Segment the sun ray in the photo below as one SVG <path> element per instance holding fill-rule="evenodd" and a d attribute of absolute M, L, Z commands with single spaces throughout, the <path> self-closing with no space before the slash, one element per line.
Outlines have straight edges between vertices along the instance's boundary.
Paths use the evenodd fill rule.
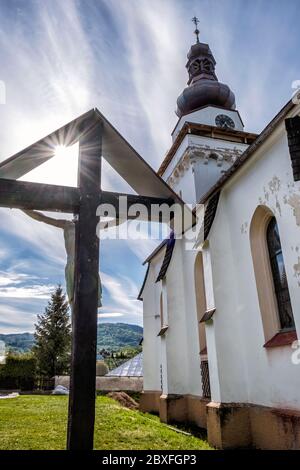
<path fill-rule="evenodd" d="M 78 144 L 76 144 L 69 146 L 59 144 L 54 146 L 52 150 L 54 156 L 41 165 L 20 178 L 20 180 L 25 181 L 45 183 L 69 186 L 77 186 L 78 160 Z"/>

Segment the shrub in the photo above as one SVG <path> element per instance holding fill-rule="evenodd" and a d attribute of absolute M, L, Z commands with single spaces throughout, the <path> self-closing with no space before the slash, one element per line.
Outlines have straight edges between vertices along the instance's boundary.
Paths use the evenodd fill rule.
<path fill-rule="evenodd" d="M 6 358 L 6 362 L 0 369 L 0 388 L 7 389 L 12 389 L 31 390 L 34 388 L 36 365 L 36 361 L 34 356 L 30 353 L 19 354 L 15 353 L 8 353 Z"/>

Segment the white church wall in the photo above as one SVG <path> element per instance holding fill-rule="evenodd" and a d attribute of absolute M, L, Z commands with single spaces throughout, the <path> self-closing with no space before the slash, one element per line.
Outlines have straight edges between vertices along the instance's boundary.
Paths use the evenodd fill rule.
<path fill-rule="evenodd" d="M 196 196 L 195 189 L 192 166 L 189 164 L 183 172 L 181 171 L 179 176 L 172 178 L 172 182 L 168 181 L 169 177 L 174 174 L 174 171 L 179 163 L 182 159 L 189 145 L 189 137 L 190 136 L 186 135 L 180 145 L 165 172 L 162 177 L 166 181 L 167 181 L 175 192 L 179 195 L 181 195 L 182 199 L 186 202 L 194 205 L 196 201 Z"/>
<path fill-rule="evenodd" d="M 210 319 L 205 325 L 207 348 L 207 353 L 209 368 L 210 386 L 212 399 L 217 402 L 221 402 L 219 375 L 219 369 L 216 345 L 214 326 L 214 321 Z M 215 303 L 213 287 L 213 283 L 210 252 L 208 242 L 202 249 L 203 257 L 204 276 L 206 299 L 206 304 L 207 310 L 215 308 Z"/>
<path fill-rule="evenodd" d="M 240 117 L 238 112 L 234 110 L 229 110 L 212 106 L 208 106 L 206 107 L 190 113 L 181 117 L 176 126 L 172 134 L 173 142 L 176 138 L 176 137 L 186 122 L 206 124 L 207 125 L 215 126 L 215 119 L 217 115 L 221 114 L 225 114 L 233 120 L 235 124 L 235 129 L 238 130 L 243 131 L 243 124 Z"/>
<path fill-rule="evenodd" d="M 189 145 L 189 134 L 186 134 L 175 153 L 173 157 L 162 176 L 162 177 L 166 182 L 168 179 L 172 174 L 182 157 Z"/>
<path fill-rule="evenodd" d="M 180 240 L 176 240 L 175 246 L 170 264 L 166 276 L 168 315 L 169 328 L 166 334 L 168 385 L 168 394 L 185 394 L 189 393 L 189 360 L 187 344 L 187 331 L 186 316 L 185 293 L 182 266 L 183 262 L 182 257 L 182 244 Z"/>
<path fill-rule="evenodd" d="M 198 157 L 196 160 L 195 158 L 193 163 L 194 177 L 194 182 L 196 194 L 196 200 L 200 201 L 201 198 L 214 184 L 231 165 L 231 163 L 227 162 L 223 162 L 222 165 L 218 165 L 214 159 L 209 159 L 207 160 L 202 157 Z"/>
<path fill-rule="evenodd" d="M 249 229 L 252 217 L 257 206 L 263 204 L 270 208 L 276 217 L 278 224 L 297 333 L 300 335 L 300 288 L 299 284 L 300 222 L 299 212 L 300 202 L 300 182 L 294 183 L 284 123 L 279 127 L 236 176 L 229 181 L 221 196 L 215 220 L 209 237 L 216 309 L 213 322 L 218 360 L 221 400 L 226 402 L 239 401 L 286 408 L 300 408 L 300 366 L 292 363 L 293 349 L 289 346 L 264 349 L 265 340 L 254 274 L 249 235 Z"/>
<path fill-rule="evenodd" d="M 202 396 L 202 389 L 200 363 L 200 352 L 204 345 L 199 345 L 199 336 L 198 329 L 199 327 L 197 315 L 196 295 L 195 276 L 195 263 L 197 252 L 193 250 L 183 252 L 183 263 L 182 267 L 183 271 L 185 298 L 185 308 L 186 316 L 185 320 L 187 328 L 187 355 L 188 359 L 187 363 L 188 367 L 188 393 L 192 395 Z"/>
<path fill-rule="evenodd" d="M 170 265 L 167 272 L 166 279 L 162 282 L 154 283 L 158 274 L 163 260 L 164 250 L 151 261 L 151 268 L 143 293 L 144 303 L 144 341 L 143 345 L 144 357 L 144 390 L 158 390 L 158 371 L 162 366 L 162 382 L 164 394 L 188 394 L 202 397 L 202 389 L 200 365 L 200 350 L 197 314 L 194 273 L 195 259 L 198 251 L 184 251 L 182 240 L 177 240 Z M 158 301 L 163 287 L 164 318 L 169 327 L 167 333 L 161 337 L 157 337 L 161 325 L 154 320 L 153 312 L 158 306 Z"/>
<path fill-rule="evenodd" d="M 181 196 L 184 201 L 194 206 L 198 202 L 200 198 L 222 175 L 231 165 L 234 160 L 225 160 L 217 162 L 216 159 L 204 158 L 204 155 L 197 157 L 197 153 L 202 151 L 208 156 L 212 153 L 219 155 L 222 159 L 222 155 L 227 154 L 231 155 L 235 158 L 243 152 L 248 146 L 247 144 L 216 139 L 191 134 L 187 134 L 184 138 L 163 175 L 163 179 L 169 183 L 174 191 Z M 180 165 L 184 158 L 185 165 Z"/>
<path fill-rule="evenodd" d="M 188 137 L 189 146 L 193 147 L 194 146 L 202 146 L 216 151 L 216 152 L 220 151 L 220 152 L 233 150 L 237 150 L 244 151 L 248 146 L 248 144 L 238 142 L 234 142 L 215 138 L 208 137 L 197 135 L 189 134 Z"/>
<path fill-rule="evenodd" d="M 161 348 L 160 339 L 157 335 L 160 330 L 160 319 L 159 315 L 160 309 L 160 284 L 155 282 L 157 275 L 156 263 L 154 262 L 150 266 L 146 283 L 143 290 L 143 326 L 144 330 L 143 345 L 143 360 L 144 382 L 144 391 L 157 391 L 161 390 L 161 375 L 160 371 L 161 361 Z M 157 258 L 157 264 L 162 261 L 164 250 L 162 252 Z"/>
<path fill-rule="evenodd" d="M 175 181 L 171 186 L 174 191 L 187 203 L 193 206 L 196 204 L 196 194 L 194 181 L 193 170 L 192 165 L 189 165 L 188 169 L 185 170 L 184 174 L 181 174 L 181 176 L 175 180 Z"/>
<path fill-rule="evenodd" d="M 245 372 L 243 345 L 240 322 L 240 312 L 236 289 L 237 278 L 238 274 L 235 269 L 234 261 L 232 257 L 232 252 L 229 223 L 226 211 L 222 210 L 223 204 L 223 194 L 220 199 L 217 212 L 218 228 L 214 224 L 205 259 L 205 265 L 207 272 L 206 279 L 210 293 L 211 303 L 208 308 L 216 308 L 213 318 L 206 326 L 207 330 L 208 359 L 210 370 L 212 401 L 222 401 L 243 402 L 247 396 L 247 379 Z M 210 269 L 212 278 L 210 279 Z"/>
<path fill-rule="evenodd" d="M 184 153 L 188 147 L 199 146 L 203 146 L 209 149 L 213 149 L 216 151 L 229 151 L 233 149 L 244 151 L 248 146 L 248 144 L 238 142 L 234 142 L 220 139 L 202 136 L 190 134 L 187 134 L 184 138 L 162 176 L 165 181 L 169 178 L 180 161 Z"/>
<path fill-rule="evenodd" d="M 166 335 L 162 335 L 164 336 L 160 336 L 161 356 L 161 379 L 162 393 L 167 395 L 169 390 L 168 379 L 168 372 L 167 349 L 167 339 Z M 169 325 L 168 310 L 168 304 L 167 291 L 166 280 L 164 279 L 160 281 L 162 290 L 161 293 L 162 297 L 163 319 L 163 326 Z"/>

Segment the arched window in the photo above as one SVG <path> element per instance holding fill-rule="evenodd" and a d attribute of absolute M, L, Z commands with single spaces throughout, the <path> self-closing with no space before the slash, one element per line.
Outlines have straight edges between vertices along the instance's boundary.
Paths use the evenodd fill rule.
<path fill-rule="evenodd" d="M 267 233 L 266 235 L 271 268 L 274 285 L 276 299 L 277 301 L 278 313 L 281 329 L 287 329 L 295 327 L 288 286 L 285 268 L 277 223 L 275 217 L 272 217 L 269 222 L 267 228 Z"/>
<path fill-rule="evenodd" d="M 266 344 L 270 348 L 270 341 L 277 335 L 289 329 L 295 331 L 295 328 L 284 262 L 278 227 L 275 216 L 269 208 L 263 205 L 259 205 L 256 209 L 250 224 L 250 238 L 252 257 L 258 297 Z M 289 342 L 289 337 L 284 339 Z"/>

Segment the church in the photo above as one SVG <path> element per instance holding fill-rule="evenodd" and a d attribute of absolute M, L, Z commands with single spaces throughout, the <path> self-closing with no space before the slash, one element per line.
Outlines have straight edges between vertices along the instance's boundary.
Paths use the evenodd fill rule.
<path fill-rule="evenodd" d="M 199 32 L 196 28 L 196 43 L 190 47 L 187 57 L 188 83 L 176 102 L 178 121 L 172 133 L 172 144 L 158 171 L 158 175 L 187 203 L 193 204 L 195 214 L 202 220 L 199 236 L 192 250 L 187 247 L 188 230 L 180 240 L 172 236 L 161 243 L 146 259 L 147 272 L 138 297 L 143 303 L 144 338 L 143 350 L 144 387 L 140 406 L 143 411 L 159 414 L 162 422 L 188 422 L 207 429 L 209 443 L 218 448 L 300 449 L 300 358 L 298 338 L 300 334 L 300 149 L 300 102 L 295 96 L 278 113 L 259 135 L 247 131 L 235 103 L 235 96 L 229 86 L 220 82 L 216 74 L 216 62 L 209 45 L 199 41 Z"/>

